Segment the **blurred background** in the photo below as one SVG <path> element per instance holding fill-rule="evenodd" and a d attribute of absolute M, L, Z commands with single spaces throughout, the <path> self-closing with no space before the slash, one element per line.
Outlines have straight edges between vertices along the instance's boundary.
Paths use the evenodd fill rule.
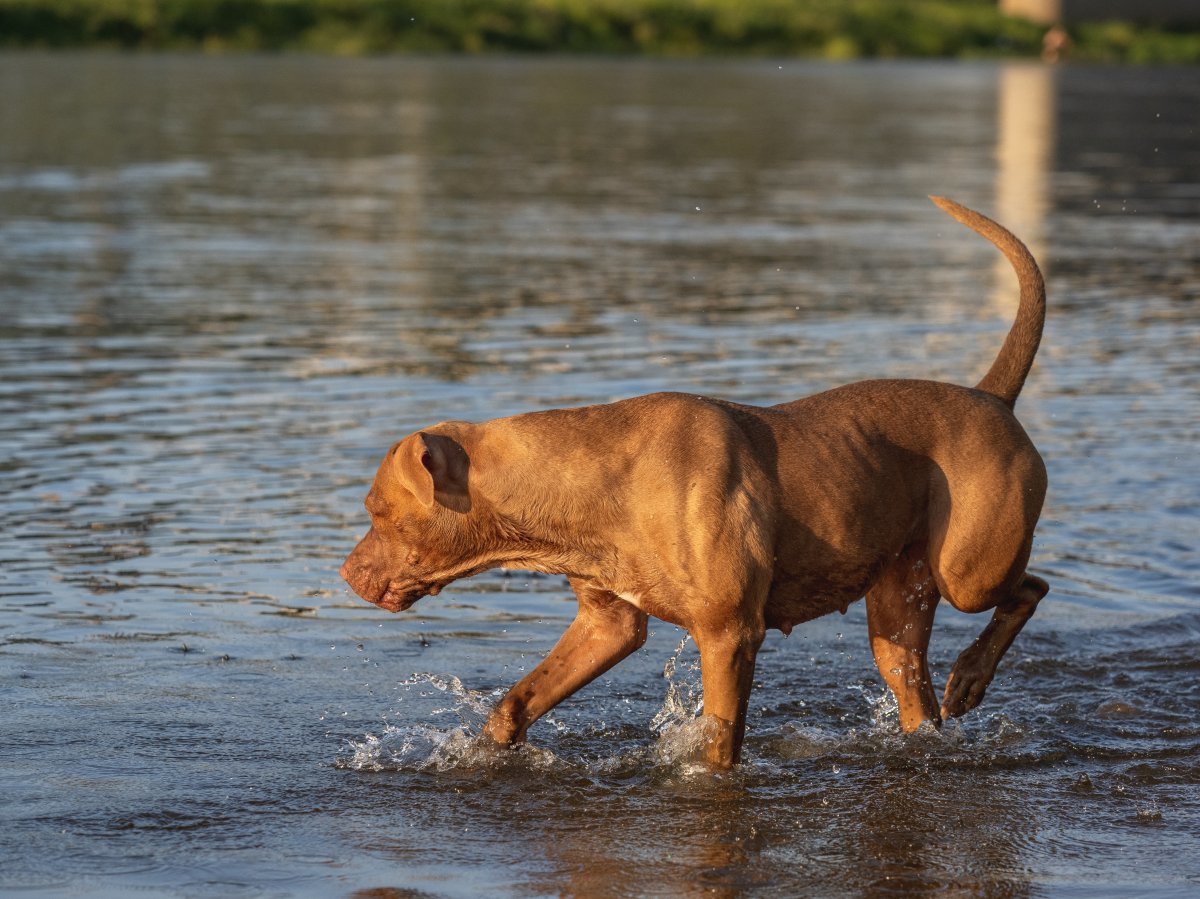
<path fill-rule="evenodd" d="M 1195 3 L 786 2 L 250 0 L 0 0 L 0 228 L 0 890 L 7 895 L 619 896 L 1082 895 L 1192 896 L 1200 885 L 1200 367 L 1200 69 L 1176 63 L 1196 58 Z M 352 597 L 336 570 L 368 523 L 361 504 L 379 457 L 403 434 L 448 417 L 474 420 L 674 388 L 767 405 L 864 377 L 905 376 L 973 383 L 992 361 L 1015 313 L 1015 279 L 993 248 L 926 202 L 941 193 L 995 216 L 1028 241 L 1048 274 L 1046 340 L 1016 411 L 1046 458 L 1052 484 L 1030 567 L 1053 585 L 977 711 L 940 731 L 904 736 L 870 655 L 862 606 L 768 638 L 759 659 L 744 767 L 714 779 L 687 765 L 700 687 L 694 649 L 677 628 L 655 623 L 647 646 L 531 729 L 529 748 L 504 754 L 473 742 L 488 706 L 548 651 L 575 612 L 563 578 L 484 573 L 393 617 Z M 931 663 L 938 682 L 986 622 L 941 608 Z"/>
<path fill-rule="evenodd" d="M 841 59 L 864 57 L 972 57 L 1060 55 L 1066 50 L 1090 61 L 1200 62 L 1200 7 L 1192 0 L 0 0 L 0 45 L 50 47 L 106 46 L 130 49 L 293 50 L 350 55 L 396 52 L 532 52 L 666 55 L 676 57 L 707 55 L 797 55 Z"/>

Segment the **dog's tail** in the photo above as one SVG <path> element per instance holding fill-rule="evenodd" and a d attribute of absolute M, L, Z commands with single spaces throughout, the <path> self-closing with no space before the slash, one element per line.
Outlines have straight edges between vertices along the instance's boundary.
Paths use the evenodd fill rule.
<path fill-rule="evenodd" d="M 1041 340 L 1044 323 L 1046 303 L 1043 277 L 1033 256 L 1022 242 L 998 223 L 970 209 L 942 197 L 932 196 L 931 200 L 949 215 L 989 240 L 1006 256 L 1016 273 L 1020 289 L 1019 305 L 1014 323 L 996 359 L 976 388 L 997 396 L 1012 409 L 1029 372 Z"/>

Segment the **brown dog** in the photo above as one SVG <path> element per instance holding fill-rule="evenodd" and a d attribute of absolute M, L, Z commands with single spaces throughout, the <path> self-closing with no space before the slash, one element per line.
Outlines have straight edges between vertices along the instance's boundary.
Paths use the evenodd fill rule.
<path fill-rule="evenodd" d="M 700 649 L 704 714 L 714 729 L 706 760 L 723 768 L 738 761 L 757 650 L 768 627 L 783 631 L 866 597 L 871 646 L 881 674 L 898 701 L 903 730 L 965 713 L 980 702 L 1001 658 L 1049 587 L 1024 571 L 1047 485 L 1043 461 L 1011 411 L 1039 347 L 1046 306 L 1042 275 L 1025 245 L 994 221 L 946 199 L 932 198 L 947 213 L 993 242 L 1014 266 L 1022 292 L 1015 323 L 989 372 L 975 389 L 921 380 L 879 380 L 856 383 L 778 406 L 761 408 L 678 393 L 659 393 L 603 405 L 533 413 L 481 423 L 445 422 L 401 440 L 384 458 L 365 503 L 373 525 L 342 566 L 342 575 L 359 596 L 391 612 L 402 610 L 455 580 L 497 567 L 566 574 L 578 598 L 578 615 L 548 657 L 507 693 L 484 726 L 499 744 L 517 743 L 536 719 L 644 644 L 648 614 L 687 629 Z M 928 670 L 926 652 L 938 598 L 965 612 L 995 611 L 989 625 L 954 665 L 939 709 Z"/>

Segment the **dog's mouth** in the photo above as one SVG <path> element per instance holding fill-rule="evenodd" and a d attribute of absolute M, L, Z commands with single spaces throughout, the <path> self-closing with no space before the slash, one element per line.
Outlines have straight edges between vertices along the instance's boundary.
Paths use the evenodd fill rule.
<path fill-rule="evenodd" d="M 428 595 L 437 595 L 445 584 L 437 583 L 420 583 L 391 581 L 385 591 L 379 599 L 375 601 L 376 605 L 390 612 L 398 612 L 407 610 L 422 598 Z"/>

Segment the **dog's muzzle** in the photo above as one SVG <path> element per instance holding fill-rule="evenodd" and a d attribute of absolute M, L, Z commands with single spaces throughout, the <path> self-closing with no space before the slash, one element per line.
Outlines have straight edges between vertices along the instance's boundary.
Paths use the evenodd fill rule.
<path fill-rule="evenodd" d="M 373 603 L 388 611 L 395 612 L 407 610 L 422 598 L 428 595 L 437 595 L 444 585 L 435 583 L 421 583 L 393 581 L 388 584 L 384 594 Z"/>

